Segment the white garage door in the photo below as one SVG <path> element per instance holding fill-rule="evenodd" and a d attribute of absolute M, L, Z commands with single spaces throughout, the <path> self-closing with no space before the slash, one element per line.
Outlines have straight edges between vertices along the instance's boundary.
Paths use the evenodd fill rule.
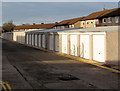
<path fill-rule="evenodd" d="M 62 35 L 62 53 L 68 54 L 67 53 L 67 35 Z"/>
<path fill-rule="evenodd" d="M 42 38 L 42 48 L 45 48 L 45 35 L 43 33 Z"/>
<path fill-rule="evenodd" d="M 49 36 L 49 50 L 53 50 L 53 35 L 51 33 Z"/>
<path fill-rule="evenodd" d="M 80 57 L 82 57 L 88 59 L 90 58 L 89 49 L 90 51 L 89 44 L 90 46 L 89 39 L 89 35 L 80 35 Z"/>
<path fill-rule="evenodd" d="M 41 34 L 39 34 L 38 37 L 38 42 L 40 48 L 41 46 Z"/>
<path fill-rule="evenodd" d="M 18 34 L 16 32 L 16 41 L 18 41 Z"/>
<path fill-rule="evenodd" d="M 18 37 L 19 35 L 19 41 L 21 44 L 21 33 L 19 33 Z"/>
<path fill-rule="evenodd" d="M 18 33 L 18 42 L 21 42 L 21 35 L 22 34 Z"/>
<path fill-rule="evenodd" d="M 29 43 L 31 46 L 31 34 L 29 34 Z"/>
<path fill-rule="evenodd" d="M 29 36 L 28 33 L 27 35 L 26 33 L 26 44 L 29 44 L 29 38 L 28 40 Z"/>
<path fill-rule="evenodd" d="M 18 38 L 18 42 L 20 42 L 20 33 L 18 33 L 17 36 Z"/>
<path fill-rule="evenodd" d="M 32 45 L 34 45 L 34 34 L 32 34 Z"/>
<path fill-rule="evenodd" d="M 22 31 L 21 36 L 21 42 L 24 43 L 25 43 L 25 35 Z"/>
<path fill-rule="evenodd" d="M 59 51 L 59 35 L 55 35 L 55 51 Z"/>
<path fill-rule="evenodd" d="M 93 60 L 95 60 L 101 62 L 105 62 L 104 55 L 104 35 L 93 35 Z"/>
<path fill-rule="evenodd" d="M 13 40 L 16 41 L 16 34 L 17 33 L 13 32 Z"/>
<path fill-rule="evenodd" d="M 18 32 L 17 37 L 17 42 L 20 42 L 20 34 Z"/>
<path fill-rule="evenodd" d="M 24 40 L 23 33 L 20 34 L 21 38 L 21 42 L 22 44 Z"/>
<path fill-rule="evenodd" d="M 77 35 L 70 35 L 70 54 L 76 56 L 77 56 Z"/>
<path fill-rule="evenodd" d="M 37 43 L 38 45 L 38 41 L 37 34 L 35 34 L 35 46 L 38 46 Z"/>

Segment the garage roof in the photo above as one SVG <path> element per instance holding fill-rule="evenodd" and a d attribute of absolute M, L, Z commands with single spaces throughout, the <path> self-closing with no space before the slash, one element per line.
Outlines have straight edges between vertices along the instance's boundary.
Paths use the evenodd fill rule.
<path fill-rule="evenodd" d="M 72 33 L 77 32 L 75 33 L 80 32 L 99 32 L 112 31 L 116 31 L 120 30 L 120 26 L 101 26 L 103 27 L 89 28 L 73 28 L 69 29 L 71 28 L 63 29 L 50 29 L 38 30 L 30 31 L 26 31 L 26 33 L 47 33 L 45 32 L 54 33 Z"/>
<path fill-rule="evenodd" d="M 67 32 L 65 33 L 72 32 L 102 32 L 109 31 L 107 32 L 112 31 L 120 31 L 120 26 L 102 26 L 102 27 L 88 28 L 79 29 L 75 30 L 74 28 L 74 30 L 64 31 L 59 31 L 62 32 Z"/>

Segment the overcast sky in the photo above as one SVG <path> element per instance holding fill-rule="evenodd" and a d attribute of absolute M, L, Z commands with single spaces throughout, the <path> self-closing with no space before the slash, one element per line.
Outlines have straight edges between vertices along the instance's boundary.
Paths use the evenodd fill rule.
<path fill-rule="evenodd" d="M 102 8 L 110 9 L 112 8 L 116 8 L 118 7 L 118 3 L 116 2 L 83 2 L 85 3 L 81 2 L 55 2 L 57 3 L 53 2 L 3 2 L 2 5 L 2 19 L 3 23 L 8 21 L 13 20 L 14 24 L 18 25 L 28 23 L 30 24 L 35 23 L 47 23 L 58 22 L 65 19 L 75 18 L 85 16 L 93 12 L 100 11 L 102 10 Z"/>

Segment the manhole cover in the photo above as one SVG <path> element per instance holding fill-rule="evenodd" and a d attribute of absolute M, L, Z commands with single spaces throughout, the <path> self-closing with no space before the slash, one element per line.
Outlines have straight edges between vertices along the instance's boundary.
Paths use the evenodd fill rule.
<path fill-rule="evenodd" d="M 62 75 L 58 77 L 60 80 L 68 81 L 71 80 L 80 80 L 80 79 L 74 76 L 70 75 Z"/>

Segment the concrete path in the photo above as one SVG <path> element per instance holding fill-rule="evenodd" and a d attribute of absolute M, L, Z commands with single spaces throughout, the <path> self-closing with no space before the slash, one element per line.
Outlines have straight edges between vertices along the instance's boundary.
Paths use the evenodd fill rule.
<path fill-rule="evenodd" d="M 77 61 L 67 58 L 53 54 L 52 54 L 42 51 L 41 50 L 29 47 L 16 43 L 11 42 L 9 41 L 3 40 L 2 45 L 3 43 L 3 81 L 8 81 L 13 89 L 27 89 L 25 88 L 30 89 L 118 89 L 118 76 L 119 74 L 111 72 L 111 71 L 104 69 L 88 64 L 78 61 Z M 71 80 L 66 80 L 71 76 Z M 72 78 L 77 78 L 74 80 L 72 80 Z M 20 84 L 25 84 L 21 86 L 20 85 Z M 63 80 L 60 79 L 62 78 Z"/>

